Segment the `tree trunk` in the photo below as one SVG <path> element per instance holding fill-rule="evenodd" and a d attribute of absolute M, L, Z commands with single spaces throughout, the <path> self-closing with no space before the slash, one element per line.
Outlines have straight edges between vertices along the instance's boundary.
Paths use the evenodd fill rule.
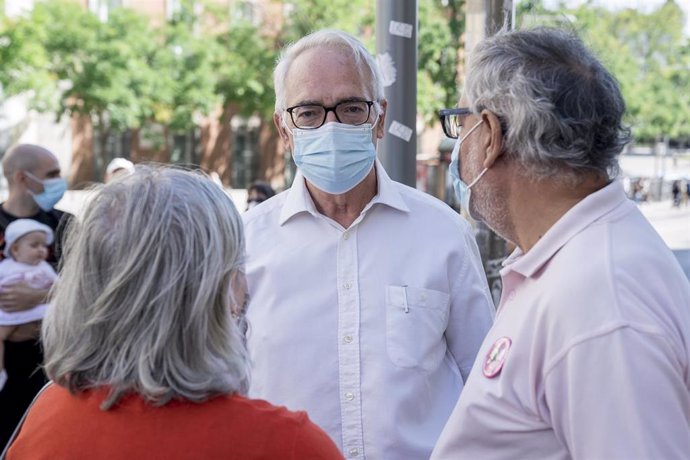
<path fill-rule="evenodd" d="M 69 173 L 69 181 L 71 189 L 82 189 L 86 187 L 91 183 L 100 179 L 96 177 L 93 147 L 93 126 L 90 117 L 80 114 L 76 114 L 71 117 L 72 145 L 72 161 Z"/>
<path fill-rule="evenodd" d="M 100 165 L 100 171 L 97 171 L 97 174 L 103 175 L 104 172 L 110 157 L 106 152 L 107 148 L 108 138 L 110 134 L 110 127 L 105 127 L 106 124 L 104 118 L 104 112 L 98 112 L 98 119 L 99 147 L 100 145 L 99 154 L 99 160 L 101 160 L 96 163 Z"/>
<path fill-rule="evenodd" d="M 208 173 L 215 172 L 219 175 L 224 185 L 228 185 L 232 186 L 232 167 L 233 155 L 232 151 L 233 137 L 231 126 L 232 118 L 238 113 L 237 106 L 231 103 L 224 107 L 222 111 L 218 110 L 212 115 L 201 123 L 201 134 L 200 139 L 201 149 L 199 162 L 201 169 Z"/>

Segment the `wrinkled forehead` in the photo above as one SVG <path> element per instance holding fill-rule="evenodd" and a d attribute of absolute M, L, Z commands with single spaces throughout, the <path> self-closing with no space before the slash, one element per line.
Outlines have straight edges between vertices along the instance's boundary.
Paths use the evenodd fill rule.
<path fill-rule="evenodd" d="M 373 80 L 367 67 L 362 61 L 358 62 L 350 49 L 334 45 L 324 45 L 305 50 L 296 57 L 287 72 L 286 81 L 287 102 L 288 106 L 304 103 L 312 102 L 330 105 L 344 99 L 355 98 L 362 98 L 370 101 L 373 97 Z"/>

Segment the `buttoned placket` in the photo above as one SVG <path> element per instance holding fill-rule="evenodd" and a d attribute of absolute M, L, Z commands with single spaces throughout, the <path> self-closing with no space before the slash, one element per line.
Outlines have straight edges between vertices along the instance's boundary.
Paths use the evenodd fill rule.
<path fill-rule="evenodd" d="M 360 312 L 357 251 L 357 227 L 353 226 L 342 232 L 338 242 L 337 256 L 338 304 L 339 313 L 338 328 L 339 345 L 338 349 L 340 402 L 342 425 L 342 441 L 343 451 L 347 458 L 365 458 L 364 452 L 361 403 L 359 327 Z"/>

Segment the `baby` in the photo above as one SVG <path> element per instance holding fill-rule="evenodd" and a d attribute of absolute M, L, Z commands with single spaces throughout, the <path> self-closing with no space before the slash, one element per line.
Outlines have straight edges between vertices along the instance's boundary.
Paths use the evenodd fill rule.
<path fill-rule="evenodd" d="M 10 223 L 5 230 L 5 246 L 4 253 L 5 259 L 0 264 L 0 291 L 3 285 L 25 281 L 29 286 L 39 289 L 45 289 L 50 287 L 58 276 L 53 269 L 45 260 L 48 255 L 48 247 L 53 241 L 53 233 L 50 227 L 30 219 L 19 219 Z M 34 338 L 48 304 L 40 304 L 28 310 L 9 313 L 0 309 L 0 391 L 4 386 L 8 377 L 4 365 L 4 340 L 20 341 Z"/>

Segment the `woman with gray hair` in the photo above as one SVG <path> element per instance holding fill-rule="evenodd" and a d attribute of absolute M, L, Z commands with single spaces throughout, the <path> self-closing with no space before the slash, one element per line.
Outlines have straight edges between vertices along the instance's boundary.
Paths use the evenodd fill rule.
<path fill-rule="evenodd" d="M 231 459 L 342 458 L 332 441 L 303 414 L 244 397 L 249 382 L 248 357 L 238 317 L 242 317 L 243 273 L 244 237 L 239 213 L 220 188 L 202 175 L 177 169 L 142 167 L 132 175 L 105 186 L 90 203 L 81 222 L 72 224 L 66 245 L 63 277 L 53 294 L 53 307 L 45 318 L 42 334 L 48 375 L 54 382 L 37 398 L 8 453 L 8 459 L 151 458 L 179 459 L 216 458 Z"/>

